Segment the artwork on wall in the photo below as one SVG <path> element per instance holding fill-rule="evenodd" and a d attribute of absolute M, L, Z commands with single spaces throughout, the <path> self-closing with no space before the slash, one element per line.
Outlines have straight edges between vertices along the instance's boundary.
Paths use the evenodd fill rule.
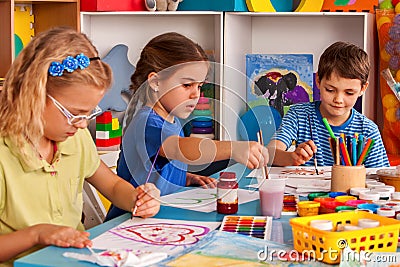
<path fill-rule="evenodd" d="M 273 107 L 283 116 L 291 104 L 305 102 L 313 101 L 313 54 L 246 54 L 246 61 L 247 91 L 247 102 L 250 107 L 265 104 Z"/>

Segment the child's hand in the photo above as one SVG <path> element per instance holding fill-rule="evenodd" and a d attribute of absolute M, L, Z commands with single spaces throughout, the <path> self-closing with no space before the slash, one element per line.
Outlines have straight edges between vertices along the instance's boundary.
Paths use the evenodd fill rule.
<path fill-rule="evenodd" d="M 309 141 L 302 143 L 298 145 L 293 153 L 291 153 L 292 160 L 293 164 L 291 165 L 295 166 L 302 165 L 304 164 L 313 157 L 313 154 L 317 152 L 317 148 L 313 141 L 309 139 Z"/>
<path fill-rule="evenodd" d="M 186 176 L 186 186 L 197 185 L 201 186 L 203 188 L 215 188 L 216 186 L 216 179 L 210 177 L 193 174 L 188 172 Z"/>
<path fill-rule="evenodd" d="M 232 156 L 235 161 L 240 163 L 251 169 L 255 169 L 267 165 L 269 158 L 269 154 L 267 148 L 257 142 L 251 141 L 252 142 L 242 141 L 237 142 L 232 142 Z"/>
<path fill-rule="evenodd" d="M 146 184 L 138 186 L 136 189 L 138 193 L 136 202 L 135 206 L 137 207 L 136 211 L 133 215 L 142 217 L 144 218 L 151 217 L 157 214 L 160 208 L 160 191 L 154 184 L 150 183 L 146 183 Z"/>
<path fill-rule="evenodd" d="M 36 244 L 45 245 L 52 245 L 62 247 L 68 247 L 83 248 L 87 246 L 92 246 L 92 241 L 88 239 L 90 234 L 88 232 L 80 231 L 70 227 L 48 224 L 39 224 L 31 227 L 34 234 L 35 234 L 37 239 Z"/>

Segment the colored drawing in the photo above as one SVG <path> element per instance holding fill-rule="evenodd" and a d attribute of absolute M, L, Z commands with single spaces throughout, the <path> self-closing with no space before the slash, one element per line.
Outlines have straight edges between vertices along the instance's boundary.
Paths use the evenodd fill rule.
<path fill-rule="evenodd" d="M 122 238 L 132 240 L 137 242 L 141 242 L 152 245 L 163 246 L 183 246 L 192 245 L 198 242 L 201 236 L 203 236 L 208 233 L 210 229 L 206 227 L 193 225 L 181 224 L 158 223 L 156 224 L 146 224 L 129 226 L 125 227 L 121 227 L 110 230 L 110 232 Z"/>
<path fill-rule="evenodd" d="M 216 205 L 217 197 L 216 188 L 210 189 L 195 188 L 197 189 L 188 190 L 172 194 L 166 195 L 161 198 L 161 204 L 165 206 L 170 206 L 202 212 L 212 212 L 216 210 Z M 242 204 L 259 199 L 258 192 L 242 189 L 238 189 L 238 194 L 239 204 Z"/>
<path fill-rule="evenodd" d="M 145 219 L 141 218 L 135 218 L 126 221 L 93 239 L 93 247 L 97 249 L 130 249 L 141 252 L 164 252 L 171 255 L 195 244 L 202 238 L 211 231 L 217 228 L 221 222 L 201 222 L 177 220 L 173 220 L 150 218 Z"/>
<path fill-rule="evenodd" d="M 263 103 L 267 100 L 268 104 L 276 109 L 282 117 L 285 113 L 290 105 L 296 103 L 312 101 L 313 69 L 313 55 L 309 54 L 247 54 L 246 59 L 247 91 L 247 102 L 250 107 L 254 107 Z"/>

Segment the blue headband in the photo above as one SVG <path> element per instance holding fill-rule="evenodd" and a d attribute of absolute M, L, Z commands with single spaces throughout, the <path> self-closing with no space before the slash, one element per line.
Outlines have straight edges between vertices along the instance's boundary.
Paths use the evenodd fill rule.
<path fill-rule="evenodd" d="M 78 55 L 75 58 L 71 56 L 66 57 L 62 62 L 62 63 L 55 61 L 51 63 L 48 71 L 51 76 L 62 76 L 64 71 L 65 70 L 69 72 L 72 72 L 79 68 L 83 69 L 87 68 L 90 64 L 91 59 L 92 60 L 98 60 L 101 58 L 97 57 L 89 58 L 82 53 Z"/>

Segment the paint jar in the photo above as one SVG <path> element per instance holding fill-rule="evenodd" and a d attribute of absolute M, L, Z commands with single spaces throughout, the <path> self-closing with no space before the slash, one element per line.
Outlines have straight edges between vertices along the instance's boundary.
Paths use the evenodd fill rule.
<path fill-rule="evenodd" d="M 351 200 L 357 200 L 357 197 L 345 195 L 346 196 L 339 196 L 335 197 L 335 200 L 341 202 L 345 203 L 346 201 Z"/>
<path fill-rule="evenodd" d="M 376 188 L 375 188 L 370 191 L 370 192 L 374 193 L 378 193 L 380 196 L 379 200 L 390 200 L 391 194 L 392 193 L 388 190 L 386 189 Z"/>
<path fill-rule="evenodd" d="M 359 194 L 362 192 L 366 192 L 371 190 L 369 188 L 361 187 L 352 187 L 354 188 L 350 188 L 350 195 L 357 197 L 359 197 Z"/>
<path fill-rule="evenodd" d="M 357 209 L 363 209 L 370 210 L 374 213 L 376 213 L 377 210 L 380 206 L 376 204 L 368 203 L 364 203 L 366 204 L 359 204 L 357 207 Z"/>
<path fill-rule="evenodd" d="M 390 203 L 386 203 L 383 207 L 387 207 L 393 209 L 395 211 L 396 217 L 400 212 L 400 203 L 396 202 L 388 202 Z"/>
<path fill-rule="evenodd" d="M 319 202 L 313 201 L 301 201 L 297 203 L 297 211 L 299 216 L 309 216 L 318 215 L 320 204 Z"/>
<path fill-rule="evenodd" d="M 338 196 L 345 196 L 348 194 L 345 192 L 331 192 L 328 194 L 330 196 L 328 197 L 335 198 Z"/>
<path fill-rule="evenodd" d="M 319 210 L 320 212 L 320 214 L 335 213 L 336 211 L 336 207 L 341 206 L 343 206 L 343 202 L 335 201 L 336 200 L 332 201 L 327 201 L 321 202 L 321 205 Z"/>
<path fill-rule="evenodd" d="M 362 200 L 356 199 L 358 200 L 349 200 L 345 202 L 345 205 L 350 206 L 356 207 L 360 204 L 364 204 L 368 202 L 366 200 Z"/>
<path fill-rule="evenodd" d="M 333 222 L 330 220 L 324 220 L 320 219 L 322 220 L 312 220 L 308 223 L 310 223 L 310 227 L 315 228 L 321 230 L 328 231 L 332 231 L 333 227 Z"/>
<path fill-rule="evenodd" d="M 344 212 L 353 211 L 357 208 L 353 206 L 338 206 L 335 208 L 335 212 L 339 212 L 337 213 Z"/>
<path fill-rule="evenodd" d="M 392 218 L 394 219 L 396 215 L 396 214 L 395 210 L 394 210 L 389 207 L 381 207 L 377 209 L 377 215 L 383 216 L 385 217 Z"/>
<path fill-rule="evenodd" d="M 316 192 L 308 194 L 308 198 L 310 201 L 314 201 L 315 198 L 329 197 L 328 193 L 326 192 Z"/>
<path fill-rule="evenodd" d="M 359 196 L 359 199 L 365 200 L 369 202 L 378 201 L 380 199 L 380 195 L 379 193 L 375 193 L 368 191 L 366 192 L 361 192 Z"/>
<path fill-rule="evenodd" d="M 344 192 L 348 193 L 352 187 L 365 187 L 366 175 L 366 169 L 364 165 L 358 166 L 352 166 L 332 165 L 331 184 L 331 191 L 340 192 Z"/>
<path fill-rule="evenodd" d="M 377 220 L 370 219 L 366 218 L 362 218 L 358 220 L 358 226 L 362 228 L 374 228 L 379 226 L 380 224 L 381 223 Z"/>
<path fill-rule="evenodd" d="M 237 213 L 238 209 L 238 184 L 236 178 L 236 174 L 233 172 L 221 172 L 219 180 L 217 184 L 217 212 L 223 214 L 232 214 Z"/>

